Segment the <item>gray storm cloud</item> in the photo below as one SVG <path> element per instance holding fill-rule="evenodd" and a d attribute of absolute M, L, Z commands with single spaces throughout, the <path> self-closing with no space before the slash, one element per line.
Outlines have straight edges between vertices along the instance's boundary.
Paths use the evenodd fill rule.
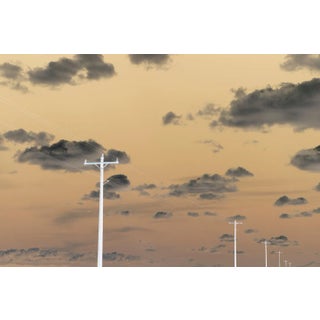
<path fill-rule="evenodd" d="M 103 146 L 93 140 L 81 141 L 75 141 L 61 140 L 51 145 L 38 147 L 37 146 L 31 147 L 17 153 L 16 156 L 16 160 L 21 163 L 27 163 L 40 166 L 42 169 L 49 170 L 62 170 L 70 172 L 79 172 L 85 170 L 93 170 L 95 166 L 84 166 L 83 164 L 85 159 L 92 161 L 98 160 L 105 149 Z M 105 156 L 105 161 L 114 161 L 117 157 L 120 164 L 128 163 L 130 160 L 129 156 L 123 151 L 113 149 L 109 149 Z"/>
<path fill-rule="evenodd" d="M 224 177 L 218 174 L 208 175 L 210 174 L 205 174 L 198 178 L 193 179 L 186 183 L 180 184 L 175 184 L 168 187 L 170 191 L 168 196 L 173 196 L 177 197 L 185 195 L 199 195 L 201 199 L 214 199 L 221 198 L 224 193 L 233 192 L 237 191 L 237 189 L 232 178 Z"/>
<path fill-rule="evenodd" d="M 248 129 L 263 129 L 275 125 L 291 125 L 295 130 L 300 131 L 309 128 L 320 129 L 320 110 L 319 106 L 320 102 L 320 78 L 314 78 L 314 79 L 296 84 L 290 83 L 284 83 L 276 88 L 268 87 L 248 93 L 243 92 L 241 95 L 236 95 L 234 100 L 232 100 L 228 109 L 221 111 L 219 118 L 211 123 L 211 127 L 222 126 L 220 125 Z"/>
<path fill-rule="evenodd" d="M 298 151 L 291 159 L 290 163 L 294 166 L 299 169 L 308 171 L 319 172 L 320 170 L 320 145 L 316 147 L 311 149 L 306 149 Z"/>
<path fill-rule="evenodd" d="M 300 205 L 307 204 L 308 202 L 305 198 L 301 197 L 295 198 L 289 198 L 288 196 L 284 195 L 277 199 L 274 204 L 276 206 L 293 205 Z"/>
<path fill-rule="evenodd" d="M 20 129 L 12 130 L 6 132 L 2 135 L 9 141 L 11 141 L 17 143 L 29 143 L 33 142 L 35 145 L 44 146 L 42 145 L 47 145 L 54 139 L 54 135 L 51 134 L 43 131 L 36 133 L 31 131 L 27 132 L 25 129 L 21 128 Z"/>
<path fill-rule="evenodd" d="M 320 71 L 320 55 L 318 54 L 288 54 L 290 55 L 286 55 L 285 60 L 280 66 L 282 67 L 281 68 L 287 71 L 294 71 L 302 69 L 308 69 L 312 71 Z"/>
<path fill-rule="evenodd" d="M 144 65 L 148 68 L 156 66 L 162 66 L 167 64 L 170 60 L 170 55 L 168 54 L 129 54 L 129 58 L 131 63 L 133 64 L 140 65 Z"/>

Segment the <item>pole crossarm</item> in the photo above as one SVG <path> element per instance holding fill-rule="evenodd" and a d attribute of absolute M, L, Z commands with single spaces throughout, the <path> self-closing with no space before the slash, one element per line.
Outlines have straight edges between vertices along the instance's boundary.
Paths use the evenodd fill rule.
<path fill-rule="evenodd" d="M 102 268 L 103 264 L 103 199 L 104 177 L 104 168 L 110 164 L 119 164 L 119 162 L 118 158 L 114 161 L 104 161 L 104 154 L 102 154 L 100 160 L 100 162 L 89 162 L 86 160 L 84 161 L 84 165 L 94 165 L 100 169 L 100 181 L 99 202 L 99 208 L 98 229 L 98 241 L 97 260 L 97 266 Z"/>

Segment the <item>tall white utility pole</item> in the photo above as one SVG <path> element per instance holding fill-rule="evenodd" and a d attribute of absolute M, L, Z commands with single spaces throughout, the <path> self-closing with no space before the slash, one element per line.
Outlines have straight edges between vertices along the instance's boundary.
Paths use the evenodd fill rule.
<path fill-rule="evenodd" d="M 268 256 L 267 249 L 267 245 L 269 241 L 267 240 L 266 240 L 262 243 L 264 243 L 265 251 L 265 267 L 268 267 Z"/>
<path fill-rule="evenodd" d="M 236 219 L 232 222 L 229 222 L 229 224 L 233 224 L 234 226 L 234 267 L 237 267 L 237 227 L 236 229 L 237 224 L 242 224 L 242 222 L 237 222 Z"/>
<path fill-rule="evenodd" d="M 278 253 L 278 266 L 281 267 L 281 257 L 280 257 L 282 252 L 280 252 L 280 250 L 276 253 Z"/>
<path fill-rule="evenodd" d="M 107 165 L 112 164 L 117 164 L 119 163 L 118 159 L 114 162 L 105 162 L 104 159 L 104 154 L 102 154 L 100 160 L 100 162 L 87 162 L 87 160 L 85 160 L 84 165 L 94 165 L 100 168 L 100 182 L 99 203 L 99 210 L 98 231 L 98 242 L 97 263 L 97 267 L 102 267 L 103 265 L 103 196 L 104 174 L 104 169 Z"/>

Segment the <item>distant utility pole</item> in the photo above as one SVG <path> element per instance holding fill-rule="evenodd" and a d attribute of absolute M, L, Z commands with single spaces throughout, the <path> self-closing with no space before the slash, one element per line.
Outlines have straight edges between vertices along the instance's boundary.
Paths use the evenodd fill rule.
<path fill-rule="evenodd" d="M 87 160 L 85 160 L 84 165 L 94 165 L 100 169 L 100 182 L 99 203 L 99 210 L 98 231 L 98 242 L 97 263 L 97 267 L 102 267 L 103 265 L 103 196 L 104 174 L 104 169 L 107 165 L 112 164 L 117 164 L 119 163 L 118 159 L 114 162 L 105 162 L 104 159 L 104 154 L 102 154 L 100 160 L 100 162 L 87 162 Z"/>
<path fill-rule="evenodd" d="M 242 224 L 242 222 L 237 222 L 236 219 L 232 222 L 229 222 L 229 224 L 233 224 L 234 226 L 234 267 L 237 267 L 237 227 L 236 229 L 237 224 Z"/>
<path fill-rule="evenodd" d="M 278 253 L 278 267 L 281 267 L 281 257 L 280 257 L 282 252 L 280 252 L 280 250 L 276 253 Z"/>
<path fill-rule="evenodd" d="M 268 240 L 264 240 L 263 244 L 264 242 L 265 252 L 265 267 L 268 267 L 268 257 L 267 248 L 267 244 L 270 242 Z"/>
<path fill-rule="evenodd" d="M 289 266 L 287 264 L 288 260 L 284 260 L 285 266 L 285 267 Z"/>
<path fill-rule="evenodd" d="M 292 265 L 292 263 L 291 262 L 287 263 L 290 264 L 287 266 L 291 267 Z"/>

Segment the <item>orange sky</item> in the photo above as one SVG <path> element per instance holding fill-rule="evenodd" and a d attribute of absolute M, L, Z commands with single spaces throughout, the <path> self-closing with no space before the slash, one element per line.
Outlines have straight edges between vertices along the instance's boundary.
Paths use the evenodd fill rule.
<path fill-rule="evenodd" d="M 2 207 L 0 213 L 0 265 L 74 265 L 95 266 L 98 201 L 82 198 L 94 189 L 99 177 L 98 171 L 67 172 L 63 170 L 45 170 L 39 165 L 18 162 L 17 153 L 34 146 L 34 142 L 22 143 L 5 138 L 7 132 L 19 129 L 35 133 L 44 131 L 55 136 L 50 145 L 62 139 L 70 141 L 85 141 L 92 139 L 107 149 L 123 150 L 130 158 L 130 162 L 106 171 L 106 177 L 120 174 L 127 175 L 131 186 L 117 191 L 121 198 L 114 200 L 105 199 L 104 252 L 115 252 L 115 260 L 105 259 L 105 265 L 174 266 L 233 266 L 232 242 L 220 241 L 220 235 L 234 233 L 226 218 L 236 215 L 246 216 L 238 231 L 239 266 L 264 266 L 263 244 L 256 243 L 259 239 L 286 236 L 289 242 L 288 246 L 271 245 L 270 251 L 281 250 L 284 256 L 296 266 L 318 263 L 319 252 L 316 241 L 319 218 L 316 213 L 309 217 L 278 218 L 281 213 L 294 214 L 319 208 L 319 193 L 313 189 L 320 181 L 317 170 L 302 170 L 290 164 L 292 157 L 301 150 L 315 148 L 319 143 L 319 131 L 307 114 L 317 115 L 317 93 L 310 110 L 305 96 L 298 107 L 303 124 L 311 125 L 304 130 L 295 132 L 296 123 L 288 118 L 280 124 L 275 120 L 271 125 L 263 127 L 234 127 L 222 123 L 220 127 L 210 128 L 208 123 L 219 118 L 220 112 L 229 110 L 231 101 L 237 99 L 231 89 L 245 88 L 245 95 L 271 86 L 276 91 L 281 83 L 309 82 L 318 75 L 320 70 L 295 61 L 300 69 L 291 71 L 279 66 L 290 58 L 283 55 L 171 55 L 162 62 L 154 60 L 134 64 L 127 55 L 103 55 L 94 68 L 72 55 L 0 55 L 0 122 L 5 150 L 1 150 L 0 189 Z M 254 175 L 240 178 L 233 183 L 237 188 L 237 192 L 222 192 L 223 198 L 211 200 L 199 199 L 199 194 L 186 193 L 179 197 L 168 196 L 170 185 L 182 185 L 205 174 L 225 176 L 227 169 L 243 167 Z M 307 204 L 275 206 L 274 202 L 284 194 L 293 199 L 304 197 Z M 68 80 L 64 78 L 69 71 L 68 65 L 54 70 L 63 57 L 80 69 Z M 156 184 L 147 197 L 132 189 L 142 184 Z M 220 110 L 214 115 L 198 116 L 197 112 L 208 105 L 213 105 Z M 163 117 L 170 111 L 176 115 L 176 123 L 163 124 Z M 268 121 L 270 107 L 261 104 L 263 112 L 257 121 Z M 155 219 L 154 214 L 159 211 L 170 212 L 172 217 Z M 104 68 L 106 63 L 113 65 L 116 74 L 108 75 Z M 270 253 L 270 264 L 277 265 L 276 255 Z M 28 92 L 19 91 L 18 84 L 27 88 Z M 216 216 L 203 215 L 205 211 L 215 212 Z M 94 73 L 94 80 L 86 74 L 90 69 Z M 33 253 L 24 253 L 31 248 L 40 248 Z M 118 213 L 125 210 L 131 211 L 127 216 Z M 189 216 L 187 212 L 197 212 L 199 216 Z M 187 114 L 192 114 L 194 119 L 188 121 Z M 244 233 L 248 229 L 253 229 L 254 233 Z M 212 251 L 221 244 L 226 246 Z M 7 249 L 18 249 L 10 253 Z"/>

